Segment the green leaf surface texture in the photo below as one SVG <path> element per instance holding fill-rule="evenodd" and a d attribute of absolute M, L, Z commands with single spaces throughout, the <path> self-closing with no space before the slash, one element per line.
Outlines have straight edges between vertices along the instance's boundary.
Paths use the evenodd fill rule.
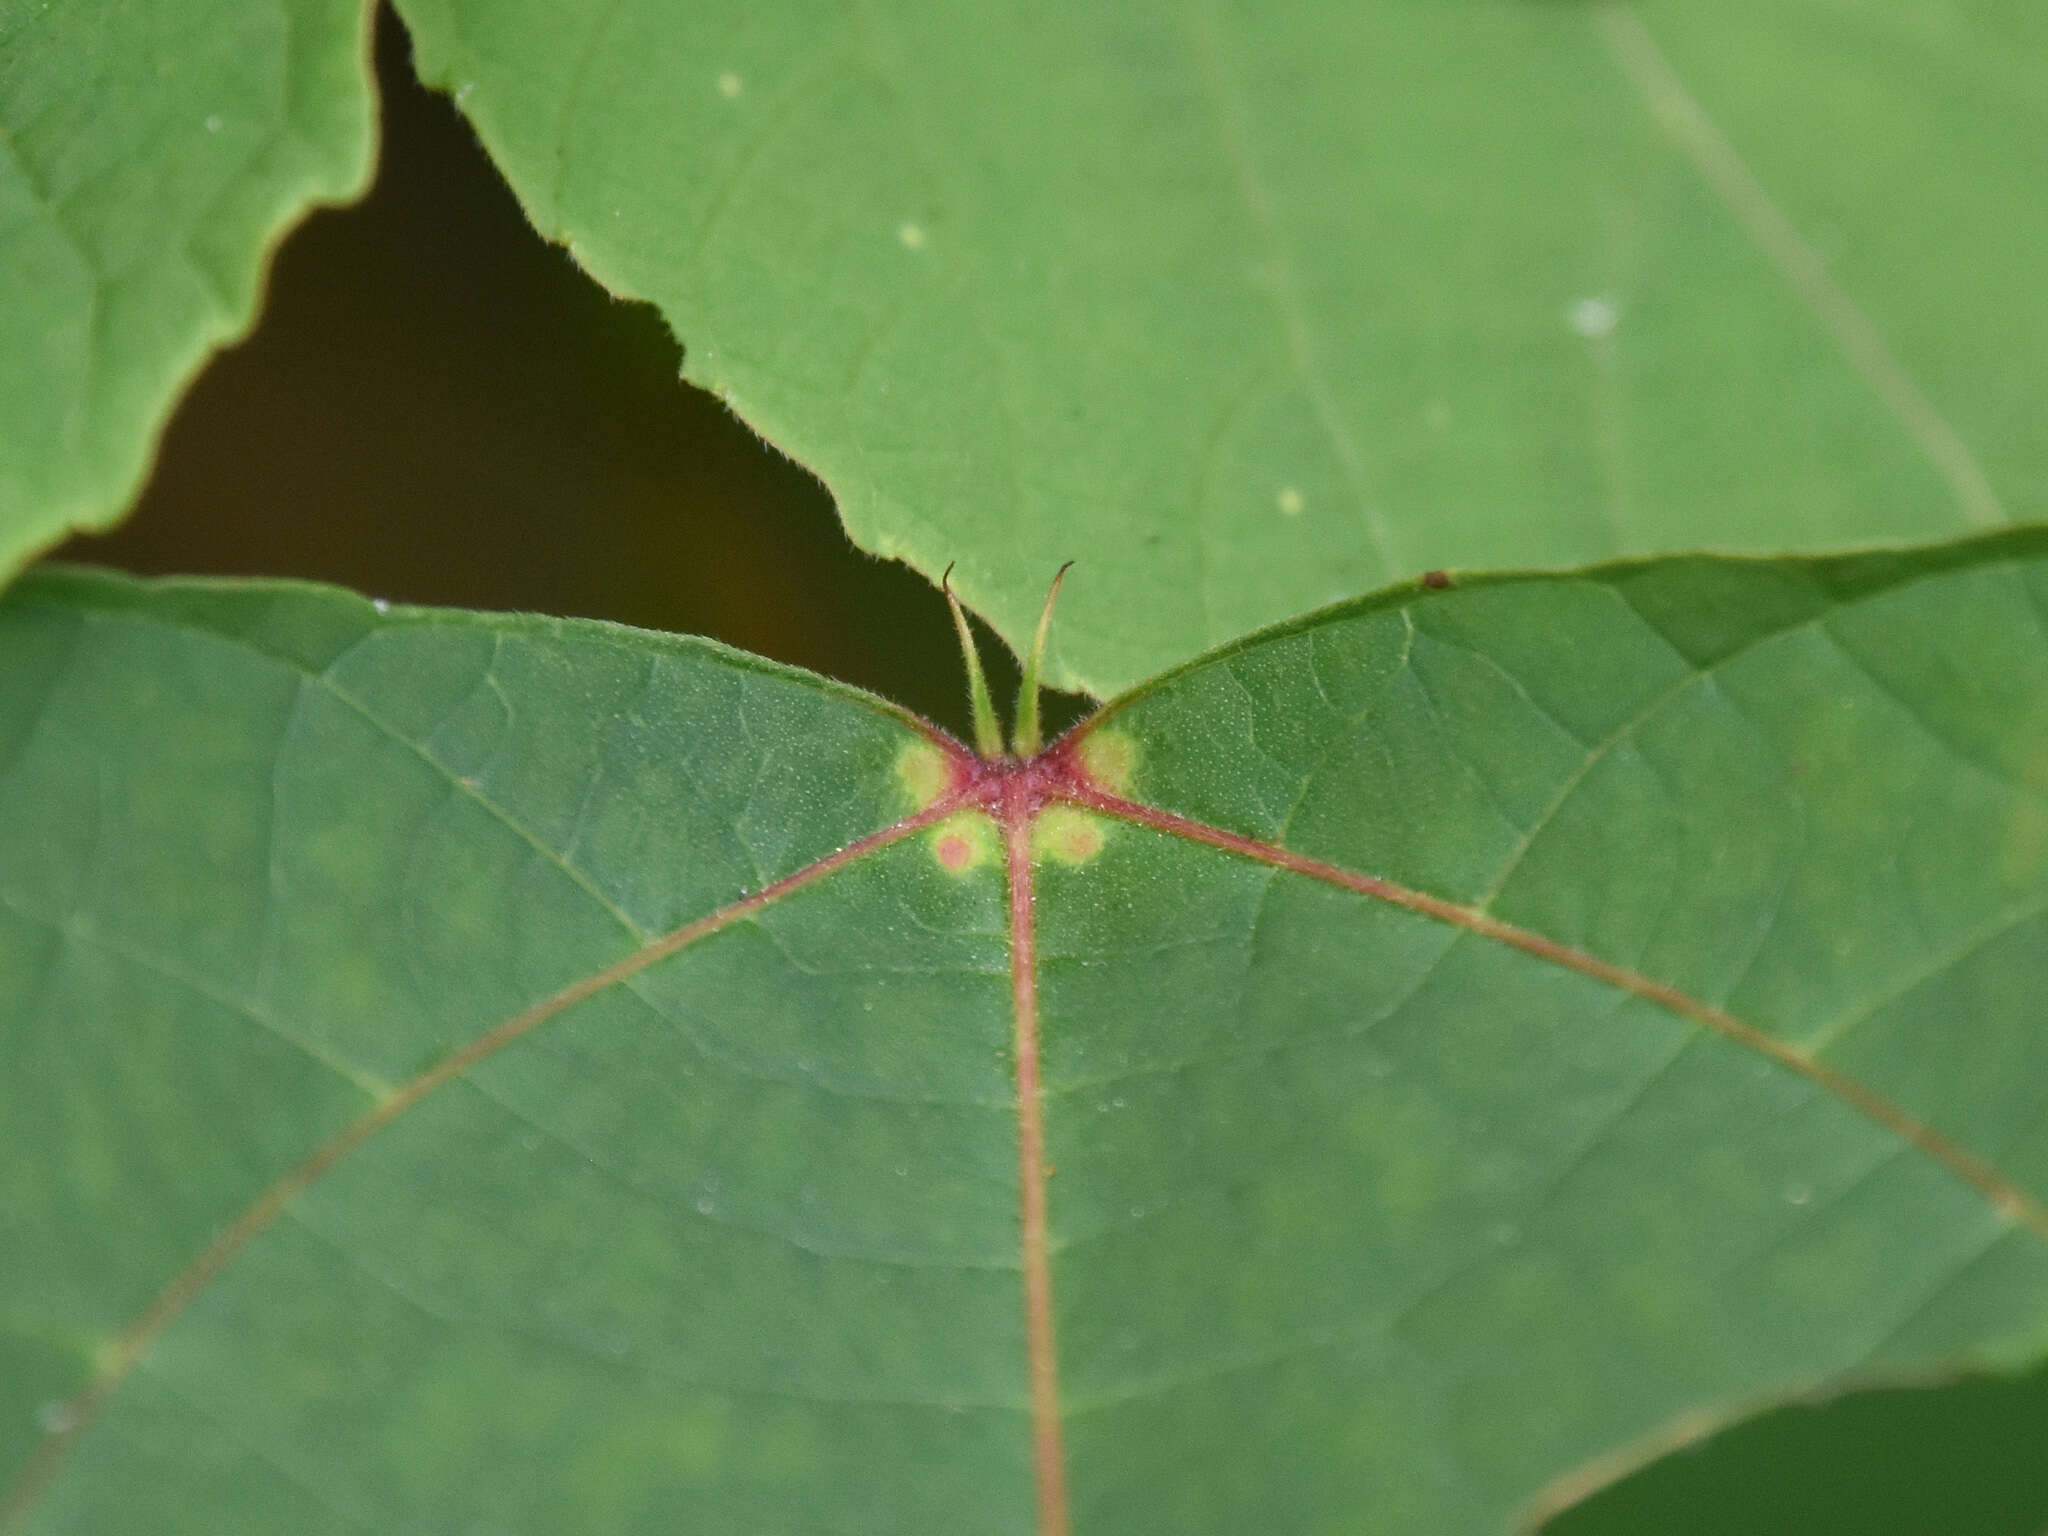
<path fill-rule="evenodd" d="M 375 138 L 367 58 L 368 6 L 348 0 L 0 0 L 0 538 L 0 581 L 74 529 L 107 527 L 136 495 L 177 395 L 209 354 L 250 326 L 269 248 L 313 203 L 349 199 L 367 184 Z"/>
<path fill-rule="evenodd" d="M 2048 9 L 1986 0 L 1940 5 L 1783 0 L 1640 4 L 1398 0 L 1266 6 L 1210 0 L 1018 9 L 880 0 L 754 5 L 633 0 L 566 11 L 541 0 L 399 0 L 424 78 L 454 93 L 539 227 L 614 291 L 655 302 L 685 344 L 685 372 L 826 481 L 855 540 L 953 584 L 1022 654 L 1050 571 L 1079 561 L 1054 646 L 1052 681 L 1105 696 L 1254 627 L 1433 568 L 1547 565 L 1701 548 L 1768 553 L 1931 538 L 2038 514 L 2048 503 L 2048 428 L 2038 407 L 2048 346 L 2048 205 L 2038 195 L 2048 157 Z"/>
<path fill-rule="evenodd" d="M 383 608 L 325 589 L 35 574 L 0 607 L 0 1522 L 7 1536 L 311 1532 L 1321 1533 L 1499 1533 L 1705 1425 L 1790 1394 L 2028 1364 L 2048 1346 L 2048 535 L 2007 534 L 1921 553 L 1812 562 L 1691 559 L 1387 591 L 1251 637 L 1141 687 L 1029 762 L 978 760 L 877 699 L 713 644 L 592 623 Z"/>

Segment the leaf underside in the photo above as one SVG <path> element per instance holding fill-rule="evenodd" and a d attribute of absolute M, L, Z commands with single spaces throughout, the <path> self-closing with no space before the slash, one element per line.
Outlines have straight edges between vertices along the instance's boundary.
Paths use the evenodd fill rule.
<path fill-rule="evenodd" d="M 269 247 L 313 204 L 355 197 L 372 172 L 374 136 L 368 57 L 369 8 L 357 0 L 146 0 L 0 1 L 0 485 L 0 582 L 74 529 L 108 527 L 135 497 L 174 399 L 208 355 L 251 324 Z"/>
<path fill-rule="evenodd" d="M 1496 1532 L 1627 1448 L 1791 1392 L 2033 1361 L 2048 1341 L 2048 934 L 2048 538 L 2020 534 L 1924 554 L 1808 563 L 1690 560 L 1382 594 L 1246 640 L 1138 689 L 1062 744 L 1027 849 L 1039 1092 L 1023 1105 L 1007 830 L 957 759 L 877 700 L 707 643 L 583 623 L 391 609 L 319 589 L 35 575 L 0 610 L 0 1459 L 0 1530 L 45 1533 L 345 1531 Z M 1031 1362 L 1056 1339 L 1054 1412 L 1034 1415 Z M 1060 1447 L 1058 1510 L 1032 1454 L 1048 1430 Z M 1043 1317 L 1024 1301 L 1034 1261 L 1051 1276 Z M 1045 1196 L 1037 1253 L 1019 1210 Z M 1045 1146 L 1019 1157 L 1028 1106 Z"/>
<path fill-rule="evenodd" d="M 1944 536 L 2041 511 L 2048 456 L 2038 401 L 2048 319 L 2037 254 L 2048 242 L 2041 180 L 2048 9 L 2008 5 L 1574 3 L 1100 4 L 1026 13 L 907 0 L 759 5 L 632 0 L 567 10 L 544 0 L 400 0 L 423 78 L 453 93 L 539 228 L 614 292 L 654 301 L 685 345 L 685 371 L 827 483 L 855 540 L 954 585 L 1022 654 L 1050 571 L 1080 561 L 1054 646 L 1052 680 L 1105 695 L 1259 625 L 1432 568 L 1550 565 L 1703 547 L 1770 552 Z"/>

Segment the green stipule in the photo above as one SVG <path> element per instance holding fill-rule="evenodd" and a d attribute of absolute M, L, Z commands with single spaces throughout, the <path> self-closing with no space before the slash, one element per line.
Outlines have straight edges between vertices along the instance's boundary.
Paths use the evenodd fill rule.
<path fill-rule="evenodd" d="M 1040 674 L 1054 607 L 1062 583 L 1073 562 L 1069 560 L 1059 568 L 1047 594 L 1031 647 L 1023 669 L 1015 718 L 1013 749 L 1016 757 L 1029 759 L 1041 749 Z"/>
<path fill-rule="evenodd" d="M 942 585 L 958 635 L 968 676 L 976 752 L 986 760 L 1002 756 L 1003 746 L 991 696 L 973 635 L 965 611 L 950 587 L 950 576 L 953 566 L 949 564 L 942 578 Z"/>

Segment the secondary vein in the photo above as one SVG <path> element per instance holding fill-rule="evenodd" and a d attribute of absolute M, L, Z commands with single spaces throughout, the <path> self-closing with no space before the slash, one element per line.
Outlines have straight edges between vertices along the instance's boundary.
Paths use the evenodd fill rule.
<path fill-rule="evenodd" d="M 141 1314 L 114 1339 L 97 1374 L 52 1417 L 54 1425 L 26 1460 L 12 1485 L 0 1494 L 0 1533 L 14 1533 L 62 1468 L 79 1441 L 134 1372 L 154 1344 L 216 1277 L 325 1173 L 440 1088 L 569 1009 L 856 860 L 911 835 L 957 810 L 963 796 L 947 794 L 914 814 L 866 836 L 700 918 L 679 927 L 539 1001 L 463 1045 L 399 1087 L 264 1189 L 161 1289 Z"/>
<path fill-rule="evenodd" d="M 1723 1036 L 1816 1085 L 1887 1131 L 1931 1157 L 1983 1197 L 2002 1218 L 2024 1225 L 2048 1242 L 2048 1208 L 1984 1160 L 1865 1084 L 1736 1016 L 1666 983 L 1465 905 L 1115 795 L 1083 781 L 1066 791 L 1074 800 L 1106 815 L 1210 846 L 1392 904 L 1502 944 L 1623 991 Z"/>

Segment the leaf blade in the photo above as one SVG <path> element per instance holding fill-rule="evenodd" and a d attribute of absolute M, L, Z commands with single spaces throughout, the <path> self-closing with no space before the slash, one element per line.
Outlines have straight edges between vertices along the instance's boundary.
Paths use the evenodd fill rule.
<path fill-rule="evenodd" d="M 989 1255 L 988 1224 L 1006 1248 L 1015 1174 L 1007 1158 L 983 1168 L 990 1144 L 1008 1152 L 1008 1135 L 989 1138 L 984 1123 L 1009 1124 L 998 1051 L 962 1053 L 959 1038 L 1001 1041 L 1003 985 L 975 955 L 989 942 L 973 933 L 974 891 L 989 899 L 989 875 L 971 888 L 940 872 L 921 841 L 911 842 L 906 867 L 883 881 L 884 897 L 918 924 L 894 949 L 907 974 L 887 989 L 895 1028 L 890 1040 L 817 1043 L 794 1059 L 777 1042 L 822 996 L 855 1013 L 876 982 L 861 969 L 854 918 L 812 915 L 784 933 L 766 916 L 720 938 L 744 951 L 693 955 L 690 965 L 715 967 L 686 990 L 683 1014 L 650 977 L 637 991 L 594 998 L 615 1064 L 585 1086 L 563 1065 L 471 1067 L 452 1105 L 446 1089 L 401 1106 L 407 1111 L 294 1191 L 288 1175 L 320 1140 L 380 1108 L 357 1092 L 322 1113 L 258 1062 L 244 1064 L 254 1086 L 271 1079 L 279 1117 L 251 1147 L 246 1126 L 209 1138 L 195 1125 L 182 1145 L 147 1143 L 128 1153 L 130 1189 L 100 1192 L 107 1219 L 124 1214 L 131 1244 L 126 1287 L 86 1265 L 67 1274 L 53 1251 L 19 1282 L 87 1338 L 141 1309 L 150 1284 L 132 1270 L 173 1272 L 158 1259 L 180 1244 L 194 1251 L 210 1228 L 266 1189 L 294 1195 L 288 1220 L 264 1222 L 190 1301 L 94 1427 L 40 1515 L 113 1528 L 147 1509 L 149 1521 L 187 1520 L 195 1530 L 220 1517 L 206 1491 L 225 1462 L 254 1461 L 255 1482 L 283 1503 L 241 1503 L 245 1519 L 334 1518 L 329 1503 L 360 1524 L 400 1517 L 382 1498 L 423 1500 L 455 1510 L 502 1509 L 510 1519 L 537 1491 L 503 1482 L 504 1437 L 531 1427 L 529 1395 L 509 1392 L 495 1428 L 478 1422 L 468 1458 L 428 1428 L 449 1390 L 466 1391 L 519 1365 L 548 1377 L 584 1413 L 652 1413 L 624 1438 L 645 1445 L 666 1414 L 685 1454 L 678 1476 L 685 1486 L 729 1438 L 774 1461 L 797 1453 L 771 1451 L 776 1434 L 797 1447 L 818 1437 L 817 1421 L 851 1413 L 880 1438 L 863 1453 L 840 1431 L 829 1471 L 853 1486 L 901 1486 L 901 1457 L 879 1451 L 916 1427 L 915 1443 L 973 1444 L 1009 1418 L 1002 1403 L 1000 1354 L 977 1379 L 971 1365 L 986 1353 L 938 1346 L 973 1321 L 988 1329 L 987 1297 L 1000 1302 L 997 1324 L 1013 1324 L 1013 1275 Z M 267 939 L 261 918 L 242 932 L 244 989 L 253 953 L 264 957 L 280 1011 L 367 1070 L 403 1077 L 407 1062 L 424 1065 L 522 993 L 539 993 L 588 964 L 570 957 L 639 954 L 616 908 L 648 922 L 722 894 L 725 899 L 810 853 L 824 859 L 869 823 L 893 821 L 907 795 L 896 774 L 899 754 L 926 743 L 890 712 L 831 685 L 699 643 L 632 645 L 610 626 L 581 625 L 567 648 L 560 627 L 513 620 L 495 632 L 451 616 L 423 615 L 394 627 L 360 602 L 298 588 L 251 593 L 204 587 L 172 599 L 94 578 L 54 578 L 31 582 L 8 614 L 18 623 L 52 587 L 75 596 L 112 586 L 113 620 L 99 620 L 119 638 L 139 630 L 157 666 L 145 669 L 132 649 L 85 676 L 74 671 L 63 718 L 45 716 L 38 737 L 94 720 L 111 737 L 126 723 L 93 684 L 119 686 L 133 671 L 175 678 L 182 664 L 175 641 L 199 609 L 214 621 L 198 643 L 239 655 L 250 632 L 263 639 L 254 671 L 282 675 L 268 697 L 239 669 L 208 696 L 194 726 L 198 735 L 236 737 L 254 719 L 260 759 L 278 739 L 273 717 L 316 658 L 319 675 L 385 706 L 365 712 L 334 705 L 331 731 L 266 773 L 212 773 L 213 799 L 243 800 L 242 822 L 263 823 L 273 779 L 300 794 L 287 800 L 283 863 L 272 897 L 280 909 Z M 624 1264 L 652 1261 L 663 1244 L 707 1242 L 737 1267 L 729 1299 L 740 1310 L 789 1301 L 791 1286 L 847 1284 L 873 1308 L 895 1294 L 909 1317 L 931 1314 L 903 1349 L 882 1352 L 903 1362 L 896 1408 L 887 1391 L 835 1381 L 862 1352 L 831 1362 L 788 1342 L 806 1311 L 830 1332 L 845 1304 L 798 1306 L 776 1331 L 760 1332 L 729 1314 L 721 1336 L 698 1304 L 669 1321 L 668 1361 L 626 1408 L 603 1409 L 602 1385 L 620 1375 L 606 1342 L 632 1323 L 607 1313 L 619 1300 L 586 1283 L 521 1290 L 539 1277 L 530 1264 L 569 1264 L 561 1218 L 579 1206 L 588 1214 L 609 1209 L 620 1231 L 644 1234 L 624 1244 Z M 395 1369 L 414 1348 L 439 1361 L 384 1407 L 418 1419 L 436 1469 L 431 1477 L 402 1477 L 387 1496 L 334 1488 L 278 1439 L 281 1425 L 332 1443 L 336 1457 L 382 1455 L 383 1436 L 342 1429 L 377 1422 L 383 1370 L 272 1376 L 275 1395 L 260 1404 L 241 1392 L 223 1409 L 213 1393 L 254 1360 L 311 1359 L 319 1336 L 335 1337 L 328 1307 L 364 1332 L 359 1365 L 379 1357 Z M 806 1233 L 816 1253 L 783 1239 L 778 1228 L 801 1217 L 807 1188 L 821 1181 L 790 1156 L 816 1139 L 793 1123 L 822 1117 L 866 1149 L 867 1159 L 890 1155 L 936 1166 L 930 1177 L 956 1191 L 935 1222 L 905 1199 L 874 1206 L 835 1241 Z M 206 1018 L 180 1020 L 175 998 L 127 1014 L 138 1082 L 103 1087 L 103 1097 L 135 1099 L 138 1124 L 154 1124 L 151 1036 L 165 1013 L 207 1042 Z M 187 883 L 177 903 L 125 907 L 86 891 L 81 906 L 106 927 L 193 924 L 209 893 L 201 881 Z M 152 1168 L 183 1168 L 191 1187 L 159 1217 L 163 1240 L 146 1246 L 134 1228 L 132 1182 L 152 1179 Z M 728 720 L 719 752 L 706 756 L 702 731 L 682 738 L 675 759 L 647 756 L 648 722 L 681 709 Z M 687 1363 L 694 1350 L 700 1377 L 765 1370 L 779 1376 L 728 1394 L 727 1417 L 753 1405 L 754 1434 L 721 1422 L 716 1387 L 690 1392 Z M 635 1116 L 670 1125 L 683 1137 L 650 1173 L 640 1154 L 610 1145 Z M 983 1451 L 929 1466 L 920 1497 L 941 1498 L 965 1476 L 1000 1482 Z M 712 1174 L 708 1185 L 686 1172 L 693 1154 L 717 1159 L 728 1140 L 743 1140 L 761 1154 L 744 1180 Z M 609 1453 L 592 1453 L 581 1439 L 570 1482 L 538 1490 L 542 1513 L 586 1490 Z M 442 1185 L 453 1176 L 465 1198 L 426 1209 L 388 1198 L 391 1178 Z M 741 1504 L 798 1498 L 803 1479 L 761 1474 L 726 1489 Z M 150 731 L 163 782 L 186 787 L 195 776 L 168 743 L 177 731 Z M 534 764 L 519 737 L 531 729 L 576 748 L 569 762 Z M 547 1036 L 550 1062 L 577 1059 L 575 1020 L 555 1020 Z M 702 995 L 723 991 L 748 1001 L 742 1017 L 702 1018 Z M 816 756 L 839 765 L 845 779 L 821 796 L 804 765 Z M 475 710 L 495 699 L 490 677 L 525 708 L 509 720 Z M 891 1062 L 933 1018 L 946 1024 L 909 1063 Z M 58 1184 L 80 1218 L 97 1208 L 75 1176 Z M 639 1292 L 644 1324 L 673 1311 L 656 1288 Z M 970 1368 L 968 1376 L 944 1365 L 935 1379 L 918 1361 L 927 1348 Z M 130 1504 L 134 1477 L 163 1478 L 156 1501 Z M 310 814 L 309 799 L 325 804 L 349 830 L 344 837 Z M 545 1198 L 520 1183 L 520 1168 L 537 1161 L 549 1169 L 538 1181 Z M 48 1118 L 17 1104 L 8 1118 L 25 1133 Z M 196 1107 L 219 1103 L 204 1077 L 185 1090 Z M 396 1242 L 413 1259 L 389 1265 L 378 1258 L 378 1242 Z M 606 781 L 589 808 L 567 789 Z M 203 963 L 205 946 L 187 942 L 163 947 Z M 961 1410 L 916 1406 L 941 1389 Z M 41 1011 L 72 1018 L 62 988 Z M 583 882 L 563 847 L 579 833 Z M 672 1203 L 679 1221 L 650 1225 L 649 1214 Z M 145 800 L 159 776 L 146 772 L 131 793 Z M 17 823 L 9 844 L 33 840 L 39 828 Z M 307 1308 L 271 1309 L 265 1301 L 307 1297 Z M 236 1156 L 193 1151 L 224 1139 Z M 948 1294 L 942 1304 L 912 1294 L 934 1286 Z M 170 608 L 174 623 L 151 622 L 150 608 Z M 501 957 L 478 968 L 477 943 Z M 423 1342 L 439 1326 L 450 1334 L 437 1348 Z M 623 1487 L 592 1510 L 636 1496 Z M 672 1060 L 662 1075 L 644 1069 L 665 1054 Z M 102 1462 L 108 1444 L 134 1453 Z M 986 1183 L 1002 1193 L 991 1217 Z M 449 1152 L 460 1144 L 472 1153 L 450 1165 Z M 850 893 L 843 883 L 831 898 L 844 908 Z M 453 1277 L 436 1267 L 450 1258 L 462 1275 Z M 233 1061 L 233 1039 L 212 1046 Z M 576 1313 L 565 1322 L 548 1311 L 557 1305 Z M 754 737 L 733 728 L 737 712 Z M 681 1110 L 710 1091 L 694 1114 Z M 637 1497 L 653 1498 L 643 1477 Z"/>
<path fill-rule="evenodd" d="M 1221 1358 L 1213 1383 L 1183 1369 L 1111 1394 L 1106 1422 L 1076 1431 L 1076 1455 L 1204 1480 L 1232 1529 L 1273 1486 L 1288 1488 L 1301 1529 L 1399 1479 L 1400 1454 L 1435 1453 L 1394 1496 L 1416 1529 L 1498 1529 L 1567 1467 L 1704 1405 L 1754 1404 L 1754 1370 L 1813 1389 L 1937 1374 L 1954 1348 L 1982 1367 L 2006 1369 L 2039 1349 L 2045 1256 L 2004 1186 L 2041 1187 L 2030 1134 L 2042 1111 L 2025 1000 L 2044 979 L 2041 869 L 2027 837 L 2039 772 L 2014 742 L 2047 740 L 2032 564 L 1990 562 L 1918 583 L 1963 589 L 1915 616 L 1912 581 L 1833 600 L 1870 570 L 1806 571 L 1808 616 L 1771 619 L 1697 671 L 1641 619 L 1685 584 L 1686 561 L 1556 581 L 1366 603 L 1250 641 L 1109 713 L 1105 727 L 1133 738 L 1138 799 L 1321 858 L 1419 879 L 1452 928 L 1432 934 L 1260 876 L 1209 975 L 1160 985 L 1192 1034 L 1226 1048 L 1139 1066 L 1182 1074 L 1183 1115 L 1236 1137 L 1197 1214 L 1158 1217 L 1157 1252 L 1130 1235 L 1123 1278 L 1089 1285 L 1096 1355 L 1121 1331 L 1157 1354 Z M 1960 760 L 1931 732 L 1857 723 L 1888 691 L 1843 658 L 1881 645 L 1888 666 L 1917 665 L 1912 699 L 1956 685 L 2013 729 L 2002 761 L 1954 794 L 1928 792 Z M 1533 968 L 1480 944 L 1496 915 L 1726 1004 L 1779 1042 L 1690 1037 L 1667 1010 L 1579 989 L 1597 968 L 1532 954 Z M 1198 1307 L 1146 1321 L 1117 1301 L 1191 1271 L 1224 1297 L 1291 1268 L 1322 1282 L 1288 1287 L 1269 1348 L 1240 1356 Z M 1546 671 L 1546 662 L 1606 650 L 1641 658 L 1600 719 L 1583 708 L 1604 663 Z M 1124 1157 L 1080 1163 L 1102 1185 L 1132 1187 L 1131 1224 L 1162 1200 Z M 1916 1163 L 1911 1132 L 1862 1101 L 1873 1090 L 1953 1145 Z M 1287 1426 L 1244 1456 L 1267 1475 L 1239 1478 L 1220 1443 L 1249 1424 Z M 1959 668 L 1957 628 L 2015 647 L 2004 663 Z M 1770 1081 L 1806 1051 L 1855 1085 Z M 1911 1242 L 1882 1236 L 1886 1205 L 1923 1210 Z M 1912 911 L 1917 884 L 1937 878 L 1950 908 Z M 1343 1191 L 1330 1171 L 1354 1155 L 1373 1176 Z M 1104 1507 L 1108 1526 L 1142 1519 L 1136 1495 Z M 1334 1443 L 1351 1459 L 1312 1476 L 1308 1462 Z M 1096 1116 L 1122 1108 L 1111 1088 L 1089 1087 Z M 1572 1420 L 1609 1424 L 1569 1450 Z M 1194 876 L 1179 868 L 1151 883 L 1185 892 Z M 1054 1122 L 1085 1145 L 1092 1116 Z M 1628 771 L 1583 773 L 1575 753 Z M 1911 828 L 1911 857 L 1886 843 Z"/>
<path fill-rule="evenodd" d="M 1672 549 L 1810 550 L 1959 533 L 2025 510 L 2033 433 L 2028 364 L 1985 370 L 2048 325 L 2023 272 L 2038 241 L 1989 211 L 2027 203 L 1993 145 L 2037 140 L 2039 105 L 1999 60 L 2039 56 L 2034 28 L 1974 19 L 1930 40 L 1900 22 L 1755 5 L 1716 9 L 1491 6 L 1437 13 L 1398 3 L 1267 16 L 1206 4 L 1170 16 L 1122 5 L 1020 24 L 917 6 L 674 16 L 639 4 L 581 23 L 573 48 L 518 12 L 416 0 L 404 6 L 426 78 L 454 90 L 536 221 L 611 289 L 656 302 L 686 345 L 685 371 L 826 480 L 857 543 L 933 574 L 957 560 L 957 588 L 1023 655 L 1045 571 L 1081 562 L 1053 656 L 1055 680 L 1107 695 L 1250 628 L 1433 567 L 1553 566 Z M 1959 228 L 1995 278 L 1999 301 L 1984 304 L 1949 281 Z M 1727 153 L 1701 156 L 1694 118 Z"/>
<path fill-rule="evenodd" d="M 1677 561 L 1387 593 L 1246 640 L 1136 694 L 1056 749 L 1136 806 L 1087 789 L 1030 837 L 1049 1273 L 1073 1529 L 1312 1529 L 1339 1514 L 1398 1531 L 1497 1530 L 1580 1467 L 1677 1419 L 1813 1389 L 2034 1360 L 2048 1338 L 2048 1244 L 1827 1074 L 1866 1086 L 2035 1198 L 2047 1082 L 2028 1004 L 2042 982 L 2045 841 L 2027 841 L 2048 725 L 2042 538 L 2024 533 L 1926 552 L 1823 562 Z M 496 1052 L 333 1165 L 168 1328 L 24 1529 L 122 1529 L 123 1507 L 196 1529 L 497 1518 L 513 1529 L 663 1529 L 679 1510 L 852 1529 L 1033 1529 L 1008 904 L 995 833 L 955 818 L 855 859 Z M 106 1066 L 99 1015 L 185 1042 L 186 1062 L 125 1034 L 117 1073 L 0 1073 L 24 1156 L 56 1177 L 0 1182 L 10 1227 L 55 1235 L 13 1254 L 0 1337 L 13 1360 L 56 1341 L 72 1372 L 205 1239 L 220 1202 L 138 1199 L 171 1174 L 250 1197 L 252 1159 L 291 1167 L 311 1139 L 550 985 L 640 950 L 639 933 L 945 800 L 901 758 L 930 739 L 860 696 L 704 645 L 599 626 L 375 611 L 316 589 L 155 588 L 52 575 L 5 607 L 5 772 L 0 939 L 30 957 L 0 1038 Z M 281 778 L 332 807 L 270 828 L 281 728 L 308 672 L 350 692 Z M 38 1102 L 122 1103 L 174 1134 L 130 1150 L 84 1222 L 104 1112 L 65 1137 Z M 226 861 L 216 901 L 157 900 L 149 861 L 205 866 L 186 821 L 266 854 Z M 267 973 L 307 1006 L 271 1012 L 356 1070 L 357 1083 L 231 1009 Z M 1404 882 L 1428 900 L 1389 902 L 1306 873 L 1310 858 Z M 238 812 L 144 817 L 156 786 L 197 782 Z M 334 875 L 365 842 L 399 861 L 367 904 Z M 29 907 L 127 950 L 49 955 Z M 1656 989 L 1680 986 L 1776 1043 L 1717 1034 Z M 272 939 L 240 886 L 273 866 L 285 874 Z M 308 954 L 285 915 L 301 895 L 342 935 Z M 209 691 L 180 639 L 188 630 L 225 655 Z M 164 955 L 221 972 L 196 1003 Z M 1216 843 L 1278 836 L 1294 868 Z M 112 1270 L 90 1232 L 119 1229 L 128 1253 Z M 167 1476 L 170 1502 L 121 1504 Z"/>
<path fill-rule="evenodd" d="M 0 580 L 73 530 L 109 527 L 137 493 L 172 405 L 205 358 L 251 325 L 270 248 L 312 205 L 351 200 L 366 187 L 375 161 L 367 10 L 347 0 L 281 0 L 277 5 L 8 6 L 0 28 L 0 254 L 10 272 L 0 302 Z"/>

